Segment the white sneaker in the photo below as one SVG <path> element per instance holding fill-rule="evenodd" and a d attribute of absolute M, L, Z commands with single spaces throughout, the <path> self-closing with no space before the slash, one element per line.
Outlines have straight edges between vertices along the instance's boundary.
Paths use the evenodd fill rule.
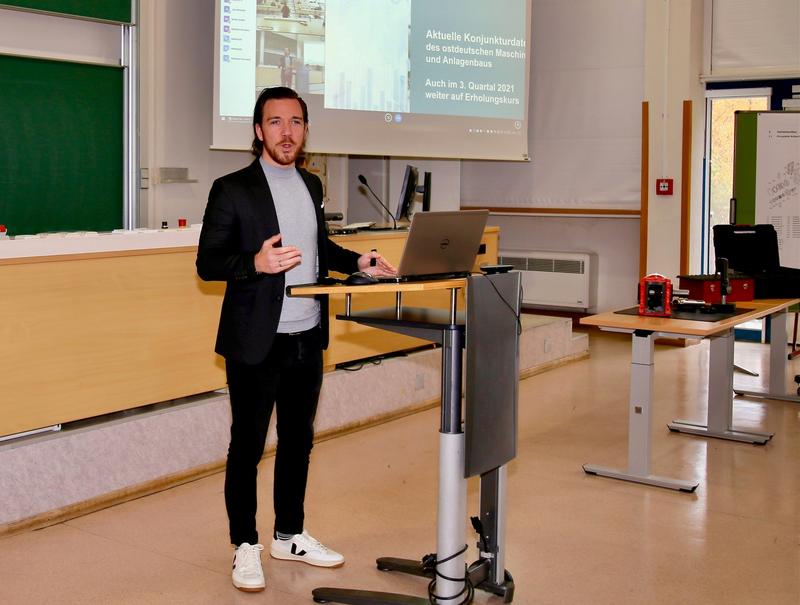
<path fill-rule="evenodd" d="M 264 590 L 265 586 L 265 580 L 262 568 L 260 556 L 264 548 L 261 544 L 252 545 L 248 543 L 243 543 L 235 549 L 232 574 L 233 585 L 240 590 L 248 592 L 255 592 Z"/>
<path fill-rule="evenodd" d="M 287 560 L 303 561 L 311 565 L 323 567 L 337 567 L 344 564 L 344 556 L 326 547 L 304 530 L 301 534 L 296 534 L 287 540 L 273 539 L 270 553 L 273 558 Z"/>

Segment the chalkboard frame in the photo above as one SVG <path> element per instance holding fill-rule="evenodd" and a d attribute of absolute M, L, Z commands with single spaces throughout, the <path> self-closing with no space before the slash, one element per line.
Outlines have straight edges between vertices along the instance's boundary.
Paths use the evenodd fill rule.
<path fill-rule="evenodd" d="M 131 0 L 4 0 L 0 3 L 0 7 L 12 7 L 43 12 L 128 24 L 132 23 L 133 8 Z"/>

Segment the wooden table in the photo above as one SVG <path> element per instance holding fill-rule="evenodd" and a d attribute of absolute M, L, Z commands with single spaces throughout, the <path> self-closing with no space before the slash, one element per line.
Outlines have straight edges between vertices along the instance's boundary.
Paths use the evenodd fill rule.
<path fill-rule="evenodd" d="M 4 343 L 0 350 L 0 375 L 4 381 L 0 398 L 0 438 L 42 429 L 58 429 L 61 424 L 215 390 L 226 386 L 224 360 L 213 352 L 225 282 L 201 282 L 195 268 L 199 228 L 75 237 L 53 237 L 0 241 L 0 334 Z M 428 345 L 426 341 L 405 335 L 383 332 L 349 322 L 333 322 L 333 318 L 344 311 L 344 296 L 330 300 L 331 340 L 322 360 L 327 370 L 348 362 Z M 398 264 L 408 231 L 385 231 L 333 236 L 337 243 L 362 254 L 375 248 L 392 263 Z M 408 304 L 445 309 L 449 308 L 448 292 L 424 289 L 407 294 Z M 483 250 L 476 259 L 476 265 L 497 263 L 499 228 L 487 226 L 482 239 Z M 394 302 L 391 292 L 364 298 L 364 307 L 384 307 Z"/>
<path fill-rule="evenodd" d="M 769 389 L 757 395 L 771 397 L 785 392 L 786 355 L 784 349 L 784 338 L 777 336 L 785 333 L 787 308 L 797 303 L 798 299 L 752 300 L 737 304 L 737 310 L 745 311 L 728 318 L 712 322 L 621 314 L 616 312 L 608 312 L 580 319 L 581 324 L 596 326 L 604 330 L 632 334 L 632 350 L 629 409 L 628 468 L 621 470 L 587 464 L 582 467 L 586 473 L 594 474 L 693 493 L 699 483 L 653 475 L 650 471 L 651 446 L 650 441 L 654 370 L 654 339 L 660 337 L 709 338 L 710 352 L 708 382 L 708 408 L 706 424 L 677 420 L 668 425 L 671 431 L 688 433 L 757 444 L 765 444 L 773 435 L 737 430 L 732 425 L 732 416 L 734 327 L 750 320 L 769 317 L 772 323 L 772 344 L 770 350 Z"/>

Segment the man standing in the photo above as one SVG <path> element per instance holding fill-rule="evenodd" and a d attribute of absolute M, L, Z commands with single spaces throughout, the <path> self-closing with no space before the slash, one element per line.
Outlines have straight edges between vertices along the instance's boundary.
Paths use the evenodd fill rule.
<path fill-rule="evenodd" d="M 281 72 L 281 86 L 285 87 L 289 87 L 292 85 L 293 67 L 293 57 L 291 56 L 289 48 L 285 48 L 283 56 L 281 58 L 280 68 Z"/>
<path fill-rule="evenodd" d="M 232 418 L 224 491 L 231 541 L 235 547 L 232 576 L 235 587 L 249 592 L 265 589 L 256 521 L 257 465 L 262 456 L 272 409 L 277 408 L 278 442 L 275 463 L 273 494 L 275 521 L 270 553 L 274 558 L 302 561 L 319 567 L 342 566 L 345 557 L 321 544 L 304 529 L 304 503 L 315 413 L 322 381 L 322 351 L 328 343 L 328 299 L 285 298 L 286 285 L 315 282 L 331 269 L 347 273 L 362 270 L 378 275 L 392 275 L 396 270 L 376 252 L 361 255 L 338 246 L 326 236 L 320 179 L 295 165 L 308 133 L 307 106 L 294 90 L 278 87 L 263 90 L 255 105 L 253 153 L 258 158 L 246 168 L 217 179 L 211 188 L 198 247 L 197 270 L 201 279 L 227 281 L 215 351 L 225 357 Z"/>

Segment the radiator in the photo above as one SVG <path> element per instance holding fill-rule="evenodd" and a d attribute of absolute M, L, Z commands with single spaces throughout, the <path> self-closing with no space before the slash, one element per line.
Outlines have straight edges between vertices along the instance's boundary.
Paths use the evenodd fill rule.
<path fill-rule="evenodd" d="M 597 280 L 597 254 L 584 252 L 540 251 L 500 251 L 499 263 L 513 265 L 515 270 L 520 271 L 523 290 L 523 304 L 527 306 L 595 312 L 596 306 Z"/>

